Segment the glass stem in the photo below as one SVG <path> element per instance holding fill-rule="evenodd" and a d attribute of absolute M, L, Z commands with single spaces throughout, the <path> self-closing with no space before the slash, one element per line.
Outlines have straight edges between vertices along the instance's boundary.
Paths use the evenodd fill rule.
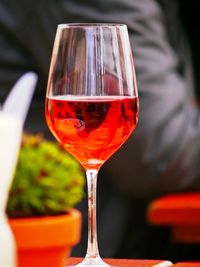
<path fill-rule="evenodd" d="M 97 232 L 96 213 L 96 192 L 97 180 L 98 170 L 94 169 L 88 169 L 90 170 L 86 170 L 87 181 L 88 193 L 88 244 L 86 256 L 86 259 L 98 259 L 100 258 L 99 254 L 97 238 Z"/>

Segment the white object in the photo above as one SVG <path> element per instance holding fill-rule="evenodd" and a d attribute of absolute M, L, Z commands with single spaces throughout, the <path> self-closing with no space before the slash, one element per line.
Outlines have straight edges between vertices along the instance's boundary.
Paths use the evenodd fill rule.
<path fill-rule="evenodd" d="M 32 72 L 27 72 L 29 73 L 24 74 L 15 84 L 7 98 L 3 105 L 3 112 L 7 113 L 19 118 L 22 122 L 23 123 L 24 123 L 30 104 L 33 94 L 37 80 L 37 76 L 36 74 Z"/>
<path fill-rule="evenodd" d="M 164 261 L 162 262 L 154 265 L 151 267 L 169 267 L 173 265 L 174 264 L 170 261 Z"/>
<path fill-rule="evenodd" d="M 11 231 L 5 214 L 5 210 L 7 202 L 8 194 L 12 181 L 16 165 L 21 142 L 23 126 L 27 113 L 32 97 L 37 80 L 37 76 L 33 72 L 27 73 L 20 78 L 14 86 L 11 91 L 3 106 L 3 108 L 0 112 L 0 266 L 5 267 L 16 267 L 16 252 L 14 239 Z"/>
<path fill-rule="evenodd" d="M 8 191 L 10 187 L 15 169 L 18 153 L 21 142 L 22 128 L 22 123 L 20 119 L 16 117 L 7 114 L 1 111 L 0 114 L 0 214 L 5 211 L 8 194 Z"/>

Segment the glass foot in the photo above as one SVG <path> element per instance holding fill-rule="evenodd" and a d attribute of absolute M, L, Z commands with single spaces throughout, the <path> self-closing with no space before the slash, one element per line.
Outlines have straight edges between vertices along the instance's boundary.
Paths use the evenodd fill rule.
<path fill-rule="evenodd" d="M 87 258 L 87 257 L 83 259 L 80 263 L 74 264 L 70 264 L 70 263 L 64 266 L 67 267 L 95 267 L 93 266 L 98 267 L 111 267 L 110 265 L 103 261 L 100 257 L 96 258 Z"/>
<path fill-rule="evenodd" d="M 146 260 L 130 260 L 130 262 L 127 261 L 129 260 L 123 259 L 119 259 L 116 261 L 113 259 L 109 259 L 109 263 L 104 262 L 101 258 L 86 258 L 81 261 L 79 257 L 79 261 L 75 261 L 72 259 L 64 266 L 67 267 L 118 267 L 116 266 L 120 267 L 124 266 L 129 267 L 141 267 L 145 266 L 152 267 L 172 267 L 172 262 L 168 261 L 162 261 L 157 263 L 151 262 L 154 260 L 149 260 L 148 264 Z"/>

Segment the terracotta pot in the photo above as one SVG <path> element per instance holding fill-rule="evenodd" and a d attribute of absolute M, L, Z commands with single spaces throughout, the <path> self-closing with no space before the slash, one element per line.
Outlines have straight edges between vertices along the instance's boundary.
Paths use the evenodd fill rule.
<path fill-rule="evenodd" d="M 51 267 L 63 267 L 65 259 L 70 255 L 71 249 L 74 245 L 78 243 L 80 239 L 81 221 L 81 214 L 77 209 L 72 209 L 68 214 L 64 215 L 44 217 L 10 219 L 9 222 L 15 238 L 17 247 L 18 259 L 18 267 L 42 267 L 46 266 Z"/>

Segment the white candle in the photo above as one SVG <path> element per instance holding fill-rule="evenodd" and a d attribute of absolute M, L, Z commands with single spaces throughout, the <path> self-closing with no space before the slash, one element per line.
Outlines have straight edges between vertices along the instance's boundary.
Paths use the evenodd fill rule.
<path fill-rule="evenodd" d="M 0 112 L 0 211 L 5 211 L 6 204 L 8 191 L 10 187 L 15 169 L 17 161 L 18 154 L 21 142 L 22 130 L 22 123 L 20 119 L 16 117 L 8 115 L 2 112 Z"/>
<path fill-rule="evenodd" d="M 30 104 L 37 80 L 37 75 L 31 72 L 30 72 L 23 75 L 17 82 L 12 89 L 9 95 L 4 103 L 3 108 L 0 107 L 0 266 L 5 267 L 16 267 L 16 248 L 14 238 L 6 218 L 5 211 L 7 203 L 8 195 L 14 174 L 17 162 L 18 155 L 20 147 L 22 134 L 23 124 L 25 120 L 28 109 Z"/>
<path fill-rule="evenodd" d="M 0 249 L 0 266 L 7 267 L 16 267 L 16 251 L 15 242 L 11 231 L 6 219 L 5 210 L 7 202 L 8 194 L 13 178 L 17 162 L 18 155 L 20 147 L 22 134 L 22 121 L 17 117 L 12 116 L 4 113 L 0 110 Z"/>

